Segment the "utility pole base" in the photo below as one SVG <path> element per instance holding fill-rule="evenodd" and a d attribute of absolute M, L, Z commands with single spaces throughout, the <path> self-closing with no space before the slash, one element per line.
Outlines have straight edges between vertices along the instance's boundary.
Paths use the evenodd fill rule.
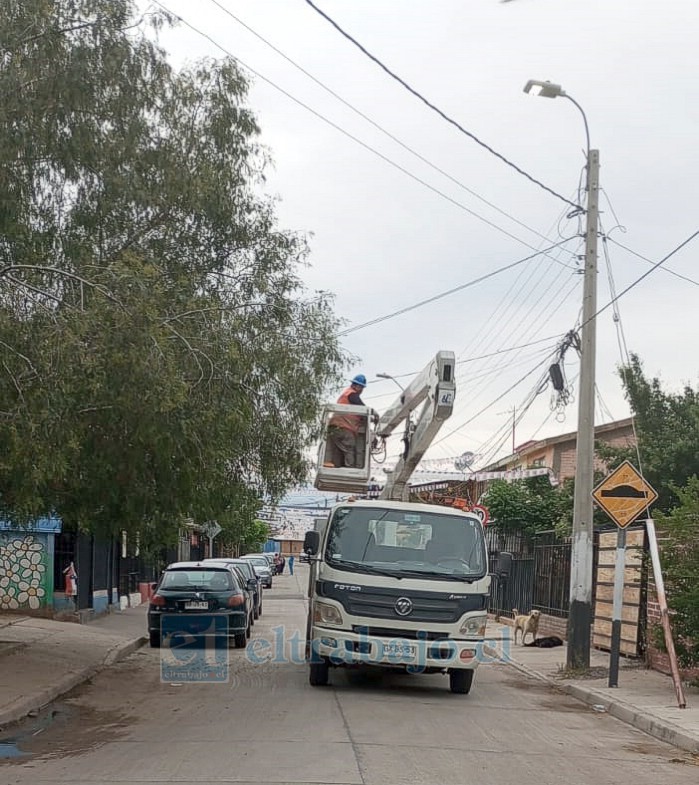
<path fill-rule="evenodd" d="M 570 605 L 568 621 L 568 633 L 567 666 L 568 670 L 588 670 L 590 666 L 591 624 L 591 603 L 574 600 Z"/>

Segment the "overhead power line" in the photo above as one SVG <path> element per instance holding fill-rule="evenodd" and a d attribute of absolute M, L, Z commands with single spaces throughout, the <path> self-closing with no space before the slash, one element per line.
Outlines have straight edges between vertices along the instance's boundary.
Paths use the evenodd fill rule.
<path fill-rule="evenodd" d="M 396 136 L 351 103 L 293 59 L 240 18 L 218 0 L 209 0 L 217 7 L 300 72 L 349 109 L 409 153 L 477 199 L 505 217 L 548 242 L 551 241 L 548 237 L 490 201 L 424 156 L 419 152 Z"/>
<path fill-rule="evenodd" d="M 547 186 L 511 161 L 465 128 L 458 122 L 444 112 L 384 64 L 381 60 L 366 49 L 363 45 L 347 32 L 327 14 L 310 0 L 304 0 L 308 5 L 328 22 L 344 37 L 349 41 L 393 79 L 443 119 L 507 165 L 521 175 L 558 199 L 577 209 L 582 209 L 579 205 L 569 200 L 564 196 Z"/>
<path fill-rule="evenodd" d="M 547 248 L 492 271 L 475 279 L 398 310 L 348 328 L 338 333 L 339 336 L 344 336 L 364 328 L 396 317 L 436 301 L 457 292 L 473 286 L 521 264 L 560 246 L 573 238 L 566 239 Z"/>
<path fill-rule="evenodd" d="M 483 407 L 468 419 L 460 425 L 454 428 L 438 440 L 433 443 L 433 446 L 440 444 L 465 427 L 502 399 L 509 393 L 543 366 L 549 362 L 549 358 L 553 355 L 549 355 L 546 359 L 535 366 L 489 403 Z M 539 390 L 545 378 L 545 376 L 540 379 L 534 390 Z"/>
<path fill-rule="evenodd" d="M 652 260 L 607 235 L 606 239 L 610 242 L 626 251 L 636 257 L 652 265 L 655 263 Z M 672 269 L 668 268 L 663 268 L 664 271 L 676 277 L 694 285 L 699 287 L 699 282 Z"/>
<path fill-rule="evenodd" d="M 683 241 L 664 257 L 643 274 L 615 296 L 587 320 L 588 322 L 595 318 L 605 311 L 662 265 L 686 246 L 699 236 L 699 229 L 691 234 L 688 238 Z"/>
<path fill-rule="evenodd" d="M 504 348 L 482 355 L 461 360 L 456 360 L 456 365 L 464 364 L 484 359 L 525 348 L 535 345 L 553 340 L 560 340 L 563 336 L 559 334 L 549 336 L 515 346 Z M 397 379 L 410 377 L 414 377 L 420 371 L 414 371 L 398 374 L 393 374 L 392 378 Z M 371 379 L 369 383 L 378 383 Z M 377 380 L 380 382 L 384 380 Z"/>
<path fill-rule="evenodd" d="M 458 208 L 504 235 L 529 248 L 535 250 L 536 247 L 468 207 L 390 158 L 357 137 L 304 102 L 246 63 L 210 35 L 194 25 L 186 19 L 170 10 L 166 5 L 158 0 L 154 0 L 155 4 L 197 34 L 206 39 L 226 55 L 251 74 L 257 77 L 323 122 L 408 177 Z"/>

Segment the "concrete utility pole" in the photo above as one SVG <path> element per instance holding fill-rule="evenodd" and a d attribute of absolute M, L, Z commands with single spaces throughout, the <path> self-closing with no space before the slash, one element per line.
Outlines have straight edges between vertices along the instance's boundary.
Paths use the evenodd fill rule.
<path fill-rule="evenodd" d="M 568 622 L 567 667 L 573 669 L 588 669 L 590 662 L 590 639 L 593 616 L 592 608 L 593 554 L 594 543 L 593 526 L 593 507 L 594 437 L 596 328 L 597 254 L 599 179 L 599 150 L 590 150 L 588 154 L 587 175 L 587 221 L 585 243 L 585 262 L 583 290 L 580 382 L 579 397 L 571 565 L 570 604 Z"/>
<path fill-rule="evenodd" d="M 558 85 L 531 79 L 523 89 L 548 98 L 563 97 L 571 101 L 581 113 L 585 127 L 587 146 L 586 186 L 587 198 L 581 342 L 581 357 L 572 542 L 571 559 L 570 602 L 568 621 L 567 667 L 571 669 L 589 669 L 592 618 L 592 574 L 594 545 L 593 524 L 594 418 L 596 335 L 597 251 L 599 197 L 599 150 L 590 150 L 590 137 L 587 119 L 583 108 Z"/>

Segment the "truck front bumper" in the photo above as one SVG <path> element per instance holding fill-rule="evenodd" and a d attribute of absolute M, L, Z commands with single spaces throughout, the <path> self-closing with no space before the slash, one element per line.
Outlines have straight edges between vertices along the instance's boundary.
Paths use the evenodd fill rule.
<path fill-rule="evenodd" d="M 332 665 L 338 666 L 362 664 L 390 668 L 407 668 L 411 670 L 476 669 L 482 650 L 482 641 L 477 639 L 455 639 L 446 637 L 436 640 L 419 637 L 403 638 L 398 632 L 395 637 L 381 637 L 314 625 L 311 636 L 310 657 L 328 659 Z"/>

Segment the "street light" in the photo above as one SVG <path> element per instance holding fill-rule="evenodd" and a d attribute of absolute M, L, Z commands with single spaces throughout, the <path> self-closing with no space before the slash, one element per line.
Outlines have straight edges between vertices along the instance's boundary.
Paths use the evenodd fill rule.
<path fill-rule="evenodd" d="M 585 128 L 587 145 L 586 146 L 588 161 L 590 150 L 590 137 L 588 123 L 586 115 L 580 104 L 563 90 L 561 86 L 547 81 L 529 80 L 524 88 L 524 93 L 532 93 L 541 97 L 551 98 L 562 97 L 567 99 L 573 103 L 579 110 L 583 118 Z"/>
<path fill-rule="evenodd" d="M 573 669 L 588 669 L 590 664 L 590 640 L 592 620 L 593 515 L 594 429 L 594 402 L 595 380 L 597 262 L 597 247 L 599 196 L 599 151 L 590 149 L 590 137 L 586 115 L 581 106 L 558 85 L 547 81 L 530 80 L 524 88 L 525 92 L 551 98 L 562 97 L 568 99 L 578 108 L 584 120 L 587 144 L 586 153 L 586 181 L 587 199 L 581 339 L 580 389 L 578 415 L 571 564 L 570 601 L 568 628 L 567 667 Z"/>
<path fill-rule="evenodd" d="M 386 379 L 392 380 L 404 393 L 405 389 L 393 376 L 386 373 L 376 373 L 377 378 Z"/>

